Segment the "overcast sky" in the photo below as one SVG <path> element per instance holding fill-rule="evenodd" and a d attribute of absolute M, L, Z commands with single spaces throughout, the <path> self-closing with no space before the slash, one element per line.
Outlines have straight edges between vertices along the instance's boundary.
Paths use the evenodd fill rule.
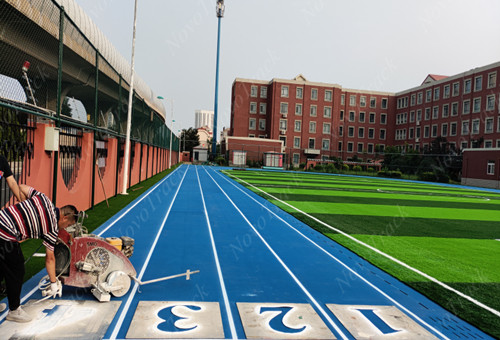
<path fill-rule="evenodd" d="M 226 9 L 221 28 L 221 44 L 218 133 L 230 124 L 231 87 L 235 77 L 268 80 L 274 78 L 290 79 L 301 73 L 310 81 L 340 84 L 345 88 L 396 92 L 420 85 L 428 73 L 454 75 L 474 68 L 500 61 L 500 0 L 417 0 L 413 1 L 393 0 L 361 0 L 357 1 L 315 0 L 308 1 L 290 0 L 225 0 Z M 194 126 L 194 111 L 198 109 L 213 110 L 214 103 L 217 20 L 215 13 L 216 0 L 138 0 L 138 10 L 135 70 L 157 94 L 174 101 L 175 130 Z M 132 33 L 134 0 L 76 0 L 127 60 L 131 58 Z M 170 100 L 165 105 L 170 119 Z"/>

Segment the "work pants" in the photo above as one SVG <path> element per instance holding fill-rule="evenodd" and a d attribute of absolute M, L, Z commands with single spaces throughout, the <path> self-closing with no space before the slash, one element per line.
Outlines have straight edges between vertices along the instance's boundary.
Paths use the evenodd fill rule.
<path fill-rule="evenodd" d="M 20 298 L 23 282 L 25 272 L 24 263 L 24 259 L 20 245 L 18 242 L 11 242 L 0 239 L 0 279 L 5 279 L 6 288 L 9 306 L 9 310 L 16 310 L 20 305 Z"/>

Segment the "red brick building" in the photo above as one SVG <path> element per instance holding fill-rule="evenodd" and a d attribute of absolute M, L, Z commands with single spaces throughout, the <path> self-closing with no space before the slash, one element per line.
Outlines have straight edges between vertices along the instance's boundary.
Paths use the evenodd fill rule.
<path fill-rule="evenodd" d="M 498 103 L 500 88 L 497 78 L 500 68 L 500 62 L 449 77 L 429 75 L 420 86 L 397 93 L 344 89 L 338 84 L 311 82 L 300 75 L 291 80 L 275 79 L 268 81 L 235 78 L 232 89 L 231 136 L 282 140 L 287 154 L 295 165 L 304 162 L 308 158 L 326 159 L 335 156 L 345 160 L 358 159 L 371 162 L 388 145 L 411 149 L 423 150 L 429 146 L 432 140 L 440 136 L 444 137 L 458 150 L 474 147 L 500 147 L 500 119 Z"/>

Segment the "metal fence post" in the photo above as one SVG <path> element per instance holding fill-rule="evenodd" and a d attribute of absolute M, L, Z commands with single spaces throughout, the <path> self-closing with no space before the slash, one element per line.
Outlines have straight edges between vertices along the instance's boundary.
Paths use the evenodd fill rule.
<path fill-rule="evenodd" d="M 60 126 L 61 103 L 62 89 L 62 72 L 63 62 L 64 38 L 63 40 L 64 32 L 64 22 L 65 14 L 64 7 L 61 6 L 60 10 L 59 27 L 59 39 L 58 62 L 58 67 L 57 90 L 57 97 L 56 101 L 57 105 L 56 110 L 56 127 L 59 128 Z M 59 151 L 54 151 L 53 177 L 52 200 L 55 206 L 57 197 L 57 182 L 59 159 Z"/>
<path fill-rule="evenodd" d="M 96 50 L 95 61 L 96 65 L 95 66 L 95 87 L 94 110 L 94 117 L 93 122 L 94 128 L 98 127 L 97 126 L 97 120 L 99 109 L 98 105 L 99 69 L 99 52 L 100 51 Z M 91 209 L 93 209 L 95 202 L 95 183 L 96 151 L 96 129 L 93 130 L 93 136 L 92 160 L 92 178 L 91 205 Z"/>

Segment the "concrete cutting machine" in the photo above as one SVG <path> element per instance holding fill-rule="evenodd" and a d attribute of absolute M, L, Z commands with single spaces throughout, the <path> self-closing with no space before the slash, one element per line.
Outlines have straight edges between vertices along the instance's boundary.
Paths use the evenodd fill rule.
<path fill-rule="evenodd" d="M 59 232 L 59 238 L 54 250 L 56 261 L 56 275 L 63 285 L 85 288 L 90 288 L 94 296 L 101 302 L 110 301 L 110 295 L 121 297 L 127 293 L 131 285 L 131 279 L 141 285 L 162 281 L 184 276 L 189 280 L 191 275 L 199 272 L 199 270 L 193 271 L 188 270 L 184 273 L 143 282 L 136 277 L 136 272 L 132 264 L 129 260 L 134 250 L 134 239 L 127 236 L 103 238 L 93 234 L 89 234 L 83 225 L 83 221 L 86 216 L 82 211 L 78 217 L 77 223 Z M 48 275 L 42 279 L 39 286 L 43 291 L 47 286 Z"/>

